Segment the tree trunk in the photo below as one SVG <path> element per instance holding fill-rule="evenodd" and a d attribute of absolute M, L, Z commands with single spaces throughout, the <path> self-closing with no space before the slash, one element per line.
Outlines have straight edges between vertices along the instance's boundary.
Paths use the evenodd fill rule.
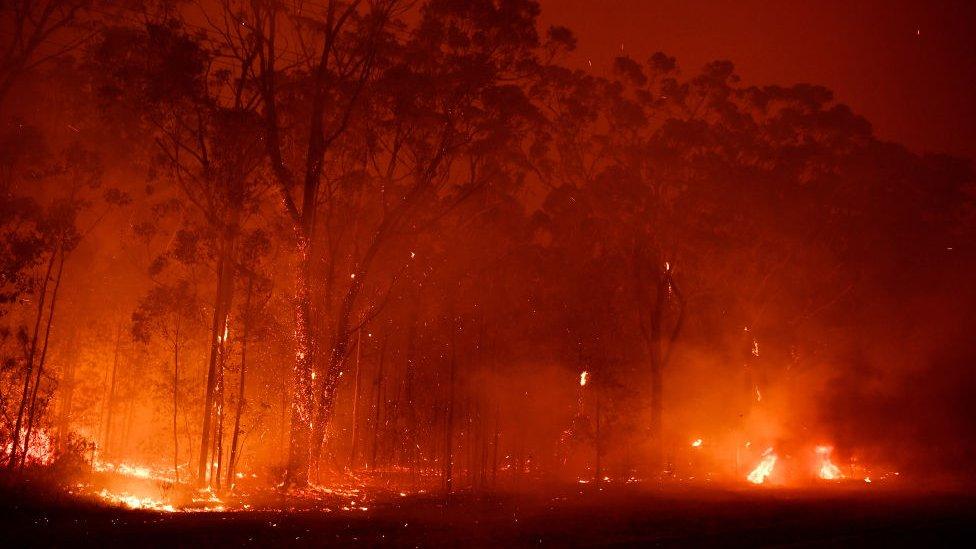
<path fill-rule="evenodd" d="M 444 436 L 444 461 L 443 466 L 444 490 L 446 495 L 450 495 L 453 490 L 453 442 L 455 387 L 456 365 L 456 353 L 454 337 L 455 330 L 452 330 L 451 351 L 448 398 L 445 423 Z"/>
<path fill-rule="evenodd" d="M 372 430 L 371 465 L 371 469 L 375 472 L 377 465 L 377 455 L 380 426 L 381 409 L 385 403 L 383 400 L 383 375 L 386 346 L 390 334 L 386 331 L 380 351 L 380 357 L 374 384 L 374 412 Z"/>
<path fill-rule="evenodd" d="M 179 344 L 180 332 L 179 319 L 177 321 L 173 346 L 174 359 L 173 382 L 173 408 L 172 421 L 174 449 L 174 470 L 175 482 L 179 484 L 179 437 L 177 421 L 178 421 L 179 367 Z"/>
<path fill-rule="evenodd" d="M 59 265 L 50 302 L 41 354 L 36 367 L 36 378 L 31 396 L 30 410 L 28 415 L 27 430 L 23 453 L 21 457 L 21 468 L 25 466 L 30 441 L 35 423 L 37 399 L 44 369 L 57 300 L 58 292 L 62 278 L 65 259 L 63 246 L 60 250 Z"/>
<path fill-rule="evenodd" d="M 372 237 L 370 243 L 359 262 L 353 275 L 349 288 L 344 296 L 337 315 L 327 368 L 319 390 L 320 398 L 314 422 L 311 444 L 311 462 L 317 465 L 327 426 L 331 420 L 335 405 L 337 388 L 342 375 L 345 358 L 351 336 L 350 319 L 373 261 L 406 210 L 410 199 L 406 199 L 394 213 L 386 215 Z"/>
<path fill-rule="evenodd" d="M 60 386 L 60 399 L 58 425 L 58 442 L 57 446 L 59 451 L 64 453 L 71 426 L 71 413 L 73 406 L 73 400 L 75 385 L 75 376 L 76 362 L 72 359 L 68 359 L 65 363 L 65 371 Z"/>
<path fill-rule="evenodd" d="M 101 457 L 107 457 L 109 453 L 111 439 L 111 435 L 116 395 L 118 370 L 122 329 L 120 324 L 118 329 L 113 361 L 113 366 L 111 372 L 111 379 L 108 398 L 106 405 L 106 418 L 102 446 Z"/>
<path fill-rule="evenodd" d="M 598 391 L 596 396 L 595 423 L 596 430 L 595 435 L 595 480 L 599 483 L 602 479 L 602 441 L 601 418 L 601 399 L 600 394 Z"/>
<path fill-rule="evenodd" d="M 8 458 L 8 469 L 12 470 L 17 464 L 17 454 L 20 446 L 21 428 L 29 399 L 30 389 L 30 384 L 33 372 L 34 360 L 41 321 L 43 317 L 44 307 L 47 295 L 47 288 L 55 260 L 56 254 L 52 250 L 39 295 L 34 328 L 31 338 L 31 344 L 27 354 L 24 380 L 19 407 Z"/>
<path fill-rule="evenodd" d="M 651 416 L 649 424 L 651 443 L 651 453 L 650 460 L 652 467 L 659 470 L 663 463 L 663 422 L 664 400 L 663 374 L 683 325 L 684 311 L 684 303 L 674 282 L 671 265 L 665 261 L 663 269 L 659 269 L 656 274 L 653 299 L 649 305 L 650 311 L 645 313 L 646 293 L 643 289 L 643 275 L 640 268 L 636 269 L 638 291 L 639 295 L 638 304 L 641 321 L 641 330 L 648 350 L 650 366 L 650 398 Z M 674 320 L 667 341 L 665 341 L 665 318 L 669 303 L 673 298 L 676 302 L 677 316 Z M 645 323 L 645 314 L 649 314 L 649 327 Z"/>
<path fill-rule="evenodd" d="M 226 362 L 228 350 L 227 341 L 227 335 L 225 331 L 225 335 L 221 342 L 220 349 L 220 358 L 218 362 L 217 381 L 215 396 L 215 406 L 216 426 L 214 438 L 216 458 L 216 467 L 214 472 L 211 476 L 211 481 L 219 491 L 221 488 L 221 477 L 224 465 L 224 453 L 223 449 L 224 433 L 224 409 L 226 389 L 225 384 L 225 378 Z"/>
<path fill-rule="evenodd" d="M 358 439 L 359 415 L 358 411 L 360 396 L 361 372 L 361 346 L 363 329 L 361 327 L 357 340 L 355 375 L 354 393 L 352 415 L 352 435 L 350 454 L 350 469 L 354 469 L 358 446 Z"/>
<path fill-rule="evenodd" d="M 314 466 L 318 466 L 327 427 L 330 422 L 335 405 L 336 395 L 350 338 L 348 326 L 349 322 L 348 318 L 349 313 L 344 311 L 336 327 L 336 331 L 331 348 L 328 365 L 319 390 L 320 398 L 313 425 L 311 441 L 311 462 Z"/>
<path fill-rule="evenodd" d="M 293 379 L 294 383 L 291 411 L 291 422 L 288 463 L 285 482 L 286 486 L 304 486 L 308 484 L 313 410 L 313 368 L 315 357 L 315 346 L 311 335 L 310 316 L 310 242 L 307 237 L 301 236 L 298 243 L 299 271 L 296 282 L 296 323 L 295 327 L 296 343 L 296 356 Z"/>
<path fill-rule="evenodd" d="M 496 403 L 495 412 L 495 416 L 492 449 L 492 457 L 491 480 L 492 487 L 495 487 L 497 479 L 500 432 L 500 405 Z"/>
<path fill-rule="evenodd" d="M 208 485 L 208 473 L 209 468 L 214 408 L 220 363 L 222 340 L 227 330 L 227 319 L 233 294 L 234 264 L 231 256 L 235 238 L 233 232 L 224 235 L 218 269 L 217 285 L 210 338 L 210 354 L 204 405 L 200 452 L 197 475 L 197 481 L 200 486 Z"/>
<path fill-rule="evenodd" d="M 235 471 L 238 457 L 238 448 L 242 413 L 244 408 L 245 400 L 246 374 L 246 360 L 250 318 L 250 308 L 253 286 L 253 275 L 249 275 L 245 305 L 243 313 L 243 328 L 241 344 L 241 362 L 238 397 L 228 465 L 227 482 L 228 487 L 232 492 L 234 488 Z"/>
<path fill-rule="evenodd" d="M 651 319 L 650 336 L 647 343 L 650 357 L 650 397 L 651 417 L 649 422 L 651 443 L 651 464 L 658 471 L 662 465 L 663 449 L 663 424 L 662 420 L 663 412 L 663 369 L 661 331 L 664 303 L 662 296 L 664 284 L 659 282 L 654 308 L 651 312 Z"/>

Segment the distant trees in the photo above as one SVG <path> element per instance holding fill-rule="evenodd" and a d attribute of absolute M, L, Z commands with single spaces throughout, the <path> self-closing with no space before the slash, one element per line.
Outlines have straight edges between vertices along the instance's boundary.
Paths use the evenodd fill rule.
<path fill-rule="evenodd" d="M 153 168 L 164 171 L 160 178 L 171 183 L 196 216 L 183 235 L 208 248 L 216 271 L 206 392 L 197 475 L 200 483 L 207 483 L 211 454 L 219 443 L 213 432 L 214 421 L 223 411 L 218 401 L 226 343 L 224 336 L 234 295 L 240 233 L 258 206 L 257 200 L 269 186 L 259 170 L 263 163 L 263 146 L 260 139 L 260 122 L 253 110 L 254 91 L 244 88 L 254 54 L 236 66 L 217 65 L 218 52 L 207 49 L 209 45 L 164 12 L 159 23 L 149 23 L 145 29 L 120 28 L 107 30 L 93 58 L 100 71 L 101 92 L 106 99 L 123 104 L 122 121 L 132 114 L 145 126 L 145 133 L 156 143 Z"/>
<path fill-rule="evenodd" d="M 180 354 L 185 342 L 193 330 L 198 310 L 197 300 L 191 283 L 186 280 L 180 280 L 173 284 L 157 286 L 145 296 L 132 316 L 132 335 L 136 340 L 147 344 L 154 338 L 159 338 L 172 354 L 172 416 L 174 477 L 179 483 L 179 468 L 180 462 L 178 416 L 181 398 L 180 381 Z"/>
<path fill-rule="evenodd" d="M 592 447 L 591 470 L 623 469 L 613 447 L 657 475 L 672 461 L 670 414 L 683 408 L 678 381 L 696 353 L 725 366 L 709 373 L 737 396 L 716 414 L 716 423 L 735 430 L 746 413 L 776 398 L 770 379 L 820 353 L 847 351 L 836 340 L 846 322 L 880 325 L 868 312 L 939 281 L 927 266 L 971 227 L 972 173 L 964 161 L 920 156 L 874 138 L 869 125 L 819 86 L 743 86 L 729 62 L 715 62 L 686 75 L 668 55 L 618 59 L 606 78 L 559 64 L 575 40 L 566 28 L 539 32 L 536 1 L 334 0 L 313 4 L 229 0 L 200 6 L 147 2 L 106 17 L 86 2 L 12 3 L 22 30 L 0 71 L 0 103 L 7 79 L 17 77 L 0 145 L 0 343 L 1 432 L 13 467 L 45 414 L 45 398 L 65 389 L 45 365 L 60 329 L 77 332 L 79 319 L 54 320 L 68 258 L 106 215 L 116 223 L 101 243 L 124 236 L 140 273 L 114 300 L 132 322 L 92 351 L 109 396 L 101 404 L 111 417 L 124 381 L 144 391 L 144 380 L 128 375 L 122 333 L 141 341 L 131 368 L 155 365 L 165 426 L 152 426 L 177 471 L 192 450 L 197 483 L 232 490 L 241 467 L 282 461 L 285 486 L 301 486 L 339 465 L 408 471 L 413 483 L 435 470 L 447 491 L 567 466 L 555 455 L 561 439 L 576 437 Z M 94 28 L 95 13 L 106 23 L 78 63 L 52 50 L 59 69 L 44 73 L 82 108 L 53 107 L 50 121 L 21 87 L 39 79 L 41 45 L 62 28 L 78 41 Z M 100 306 L 106 283 L 78 278 L 71 281 Z M 94 250 L 89 263 L 121 274 L 128 268 Z M 99 187 L 107 169 L 123 189 Z M 579 374 L 591 374 L 584 404 Z"/>

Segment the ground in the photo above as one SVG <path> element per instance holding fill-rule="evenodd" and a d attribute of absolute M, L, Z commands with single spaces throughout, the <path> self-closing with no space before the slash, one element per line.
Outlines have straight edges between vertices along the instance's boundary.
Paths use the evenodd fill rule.
<path fill-rule="evenodd" d="M 368 511 L 264 511 L 188 513 L 157 513 L 108 507 L 64 495 L 41 495 L 42 490 L 7 486 L 0 502 L 0 524 L 5 546 L 125 545 L 130 547 L 153 546 L 252 546 L 365 545 L 501 547 L 526 546 L 746 546 L 792 545 L 811 546 L 972 546 L 976 533 L 976 496 L 961 492 L 922 492 L 887 488 L 837 487 L 790 490 L 751 488 L 612 486 L 580 485 L 551 490 L 548 496 L 521 494 L 482 495 L 460 494 L 446 501 L 440 496 L 425 495 L 376 497 Z"/>

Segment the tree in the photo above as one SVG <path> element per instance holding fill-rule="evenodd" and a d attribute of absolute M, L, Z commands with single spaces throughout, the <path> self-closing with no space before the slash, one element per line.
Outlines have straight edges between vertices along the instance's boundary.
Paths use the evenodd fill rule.
<path fill-rule="evenodd" d="M 207 476 L 215 439 L 213 427 L 215 416 L 220 416 L 222 404 L 218 402 L 226 342 L 224 338 L 233 300 L 239 236 L 267 186 L 259 171 L 263 161 L 259 122 L 253 110 L 254 95 L 244 84 L 257 50 L 237 53 L 245 57 L 232 70 L 217 64 L 219 52 L 210 50 L 206 36 L 195 35 L 177 19 L 165 14 L 160 23 L 150 23 L 143 29 L 122 28 L 107 31 L 94 58 L 103 75 L 102 93 L 119 101 L 124 93 L 130 109 L 146 123 L 159 153 L 158 165 L 199 216 L 202 241 L 210 247 L 214 256 L 216 280 L 210 338 L 210 350 L 197 477 L 200 484 L 218 480 Z"/>
<path fill-rule="evenodd" d="M 3 113 L 4 100 L 17 80 L 27 72 L 48 62 L 59 58 L 75 49 L 91 37 L 89 11 L 93 3 L 91 0 L 11 0 L 0 7 L 0 28 L 4 37 L 0 43 L 0 108 Z"/>
<path fill-rule="evenodd" d="M 138 341 L 147 344 L 155 337 L 162 338 L 172 353 L 172 415 L 174 471 L 176 482 L 179 482 L 179 467 L 180 459 L 179 446 L 178 413 L 181 399 L 180 380 L 180 352 L 196 319 L 198 305 L 194 289 L 188 280 L 180 280 L 173 284 L 154 287 L 141 301 L 137 310 L 133 312 L 131 329 L 133 338 Z"/>

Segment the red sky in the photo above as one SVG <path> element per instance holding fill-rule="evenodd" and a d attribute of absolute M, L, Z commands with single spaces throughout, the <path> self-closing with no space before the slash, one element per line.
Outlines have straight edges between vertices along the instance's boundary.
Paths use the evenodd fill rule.
<path fill-rule="evenodd" d="M 745 82 L 753 84 L 811 82 L 833 88 L 836 97 L 873 122 L 878 136 L 903 143 L 914 150 L 964 154 L 976 159 L 976 0 L 937 1 L 907 0 L 779 0 L 541 0 L 544 23 L 569 26 L 579 39 L 576 62 L 592 59 L 595 71 L 605 71 L 609 60 L 623 51 L 641 61 L 658 49 L 676 57 L 686 73 L 692 72 L 711 59 L 733 60 Z"/>

